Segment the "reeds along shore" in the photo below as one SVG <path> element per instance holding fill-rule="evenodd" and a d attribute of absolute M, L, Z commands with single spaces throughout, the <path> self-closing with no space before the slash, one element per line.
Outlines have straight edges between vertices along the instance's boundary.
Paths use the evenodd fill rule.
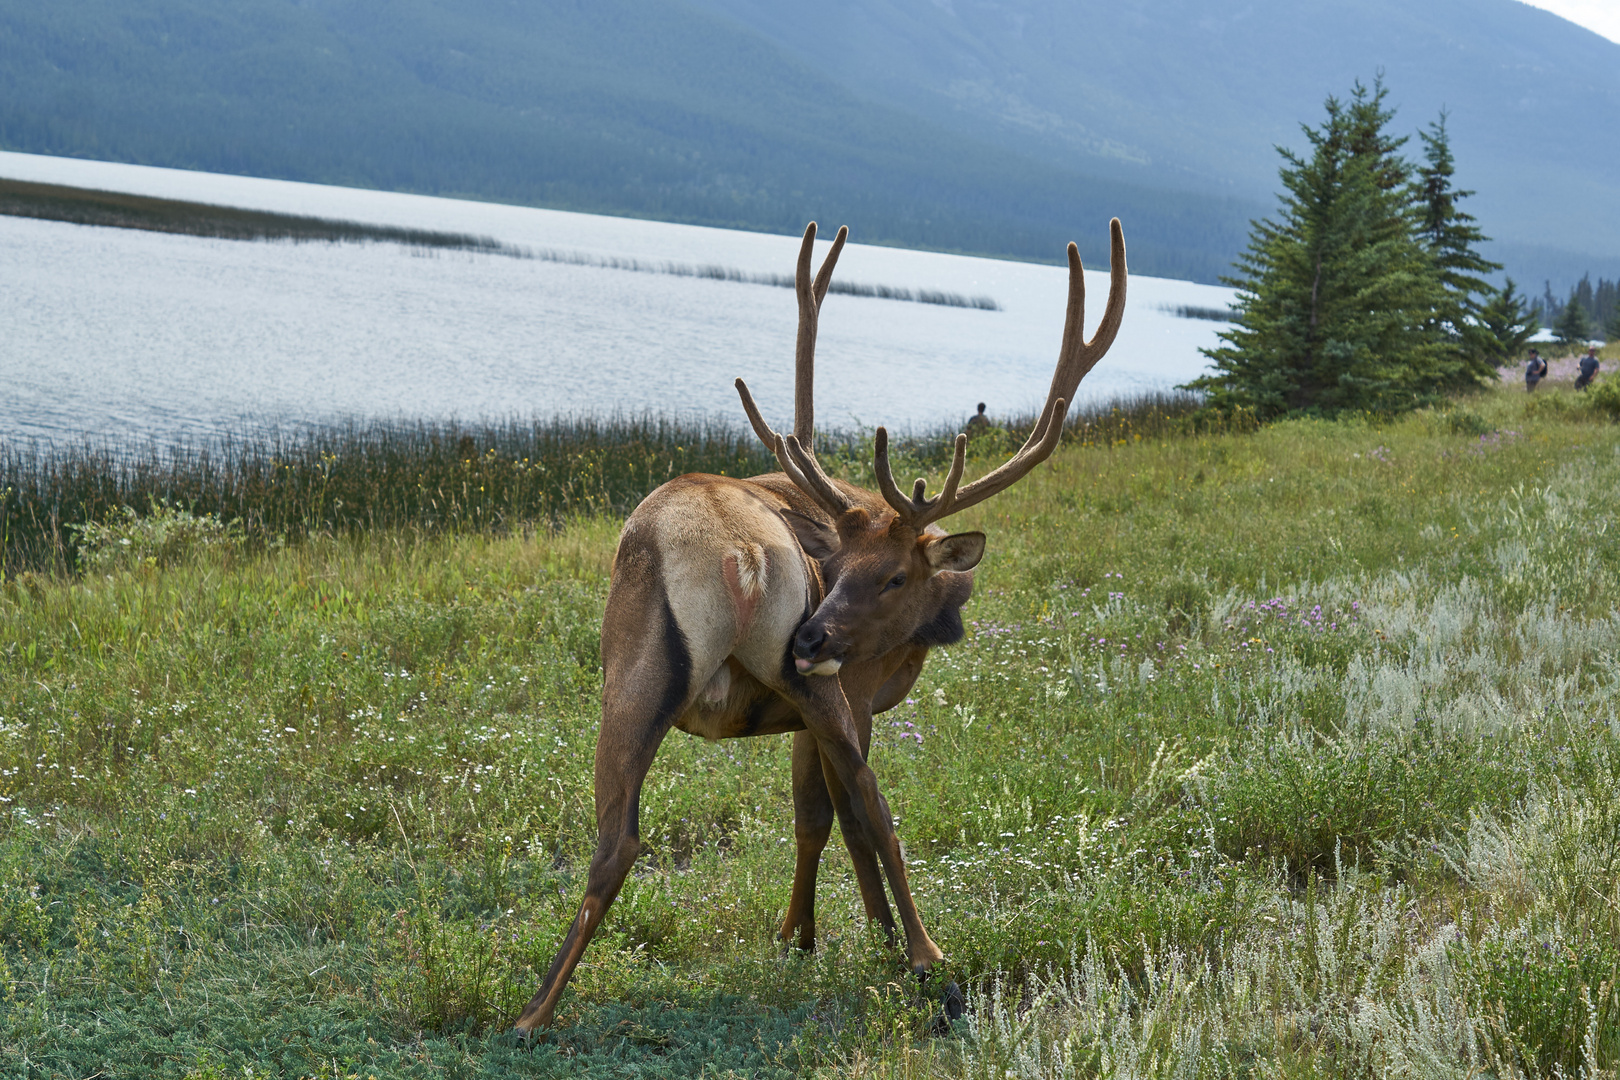
<path fill-rule="evenodd" d="M 501 253 L 506 247 L 491 237 L 288 214 L 0 178 L 0 214 L 97 226 L 246 241 L 283 240 L 297 242 L 385 242 L 417 247 Z"/>
<path fill-rule="evenodd" d="M 647 417 L 557 419 L 470 424 L 397 421 L 359 422 L 292 436 L 269 428 L 207 442 L 183 442 L 131 450 L 105 444 L 53 447 L 30 444 L 0 445 L 0 568 L 8 578 L 24 572 L 62 573 L 78 571 L 82 527 L 165 506 L 232 524 L 248 547 L 299 540 L 312 533 L 335 535 L 382 528 L 439 532 L 553 525 L 574 515 L 625 514 L 647 493 L 674 476 L 692 471 L 745 477 L 775 470 L 777 464 L 750 433 L 732 424 Z M 1195 430 L 1203 423 L 1193 394 L 1147 395 L 1077 410 L 1066 424 L 1066 440 L 1086 445 L 1107 445 Z M 870 482 L 870 432 L 823 434 L 822 454 L 851 481 Z M 938 472 L 946 466 L 954 426 L 899 439 L 896 454 L 918 468 Z M 989 462 L 1014 451 L 1032 426 L 1033 417 L 1014 417 L 974 441 L 974 456 Z"/>
<path fill-rule="evenodd" d="M 613 270 L 709 279 L 793 289 L 792 274 L 754 272 L 716 264 L 694 264 L 509 244 L 488 236 L 306 216 L 0 178 L 0 215 L 240 241 L 268 241 L 346 243 L 391 243 L 414 248 L 451 250 Z M 1002 310 L 993 296 L 966 296 L 949 291 L 837 280 L 829 288 L 835 294 L 992 311 Z"/>

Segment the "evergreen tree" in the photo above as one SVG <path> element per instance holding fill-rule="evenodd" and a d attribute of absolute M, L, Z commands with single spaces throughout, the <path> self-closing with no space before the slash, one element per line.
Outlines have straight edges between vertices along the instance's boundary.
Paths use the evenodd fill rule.
<path fill-rule="evenodd" d="M 1514 281 L 1510 276 L 1501 290 L 1495 293 L 1479 312 L 1477 328 L 1478 344 L 1486 350 L 1492 364 L 1497 367 L 1517 361 L 1531 338 L 1540 327 L 1533 303 L 1527 303 L 1525 298 L 1516 294 Z"/>
<path fill-rule="evenodd" d="M 1572 296 L 1585 312 L 1589 322 L 1595 321 L 1597 314 L 1594 292 L 1588 271 L 1583 276 L 1572 291 Z"/>
<path fill-rule="evenodd" d="M 1246 407 L 1271 416 L 1297 412 L 1396 411 L 1433 400 L 1443 388 L 1466 381 L 1467 373 L 1456 351 L 1437 331 L 1433 313 L 1447 303 L 1446 293 L 1417 227 L 1407 163 L 1397 154 L 1404 140 L 1390 136 L 1386 92 L 1380 80 L 1370 90 L 1357 82 L 1348 103 L 1331 96 L 1325 102 L 1327 117 L 1319 127 L 1301 126 L 1312 150 L 1308 158 L 1279 147 L 1283 187 L 1278 216 L 1253 223 L 1249 245 L 1235 265 L 1240 274 L 1225 281 L 1239 290 L 1234 326 L 1220 335 L 1225 345 L 1206 352 L 1216 371 L 1188 385 L 1207 392 L 1214 408 Z"/>
<path fill-rule="evenodd" d="M 1592 335 L 1592 326 L 1585 309 L 1580 303 L 1576 296 L 1572 294 L 1568 302 L 1553 323 L 1552 329 L 1559 343 L 1566 346 L 1583 345 Z"/>
<path fill-rule="evenodd" d="M 1610 343 L 1620 342 L 1620 301 L 1617 301 L 1612 307 L 1603 327 L 1606 341 Z"/>
<path fill-rule="evenodd" d="M 1599 278 L 1594 294 L 1593 306 L 1589 310 L 1595 324 L 1607 327 L 1609 318 L 1620 304 L 1620 282 Z"/>
<path fill-rule="evenodd" d="M 1494 380 L 1500 342 L 1480 322 L 1483 306 L 1479 298 L 1498 295 L 1482 276 L 1502 269 L 1501 265 L 1487 260 L 1474 247 L 1488 239 L 1475 224 L 1476 219 L 1458 207 L 1457 203 L 1475 192 L 1453 188 L 1455 165 L 1446 128 L 1447 113 L 1442 111 L 1437 121 L 1421 132 L 1425 162 L 1415 181 L 1415 197 L 1421 233 L 1445 292 L 1445 301 L 1434 313 L 1434 328 L 1455 346 L 1460 362 L 1458 373 L 1465 383 Z"/>

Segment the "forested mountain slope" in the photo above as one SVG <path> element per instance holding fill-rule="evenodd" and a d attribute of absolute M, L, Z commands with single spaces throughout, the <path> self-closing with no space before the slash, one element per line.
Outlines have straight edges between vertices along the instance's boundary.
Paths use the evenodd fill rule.
<path fill-rule="evenodd" d="M 1080 239 L 1089 258 L 1106 260 L 1106 218 L 1117 214 L 1129 222 L 1133 266 L 1150 273 L 1212 281 L 1240 241 L 1255 204 L 1098 178 L 1015 154 L 864 99 L 744 26 L 676 4 L 637 0 L 513 3 L 502 0 L 238 0 L 75 0 L 51 5 L 0 2 L 0 148 L 511 201 L 783 232 L 799 231 L 807 218 L 850 225 L 859 240 L 1053 260 L 1069 238 Z"/>
<path fill-rule="evenodd" d="M 1300 148 L 1299 121 L 1319 119 L 1323 97 L 1383 72 L 1403 131 L 1413 132 L 1447 108 L 1462 186 L 1479 190 L 1470 208 L 1499 241 L 1495 256 L 1527 279 L 1594 255 L 1592 266 L 1620 264 L 1620 45 L 1519 0 L 1344 0 L 1334 3 L 1265 0 L 1212 4 L 1199 0 L 828 0 L 815 4 L 782 4 L 769 0 L 693 0 L 755 28 L 844 85 L 1019 152 L 1101 175 L 1267 201 L 1276 188 L 1277 144 Z"/>
<path fill-rule="evenodd" d="M 1462 184 L 1481 189 L 1474 207 L 1520 278 L 1620 272 L 1597 256 L 1620 251 L 1620 141 L 1613 139 L 1620 48 L 1511 0 L 1441 0 L 1404 7 L 1388 0 L 1312 6 L 1265 0 L 1211 15 L 1191 0 L 1022 0 L 994 5 L 928 0 L 782 5 L 756 0 L 517 2 L 510 0 L 68 0 L 51 4 L 0 0 L 0 148 L 502 200 L 786 232 L 810 218 L 849 223 L 863 241 L 1052 260 L 1071 237 L 1098 261 L 1107 216 L 1126 220 L 1134 270 L 1212 281 L 1242 246 L 1249 218 L 1269 211 L 1278 142 L 1298 144 L 1297 123 L 1318 113 L 1323 95 L 1383 67 L 1412 129 L 1449 105 Z"/>

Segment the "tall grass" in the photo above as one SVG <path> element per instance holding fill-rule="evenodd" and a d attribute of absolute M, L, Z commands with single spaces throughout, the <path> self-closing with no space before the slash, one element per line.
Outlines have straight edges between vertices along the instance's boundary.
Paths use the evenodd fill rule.
<path fill-rule="evenodd" d="M 386 529 L 414 529 L 429 532 L 504 528 L 521 523 L 551 523 L 572 515 L 623 513 L 659 484 L 688 471 L 747 476 L 770 470 L 774 462 L 752 435 L 720 424 L 624 417 L 473 424 L 377 421 L 294 434 L 265 430 L 210 442 L 152 445 L 132 451 L 109 445 L 51 448 L 34 445 L 0 447 L 0 524 L 6 573 L 76 568 L 80 534 L 70 526 L 104 522 L 126 507 L 141 515 L 164 505 L 239 523 L 250 545 L 297 541 L 312 533 L 341 533 Z"/>
<path fill-rule="evenodd" d="M 511 256 L 572 265 L 770 286 L 781 288 L 795 288 L 795 277 L 791 274 L 750 271 L 718 264 L 694 264 L 665 260 L 648 260 L 625 256 L 609 256 L 577 251 L 509 245 L 501 245 L 500 252 Z M 981 295 L 971 297 L 943 290 L 855 282 L 839 279 L 831 282 L 827 290 L 834 294 L 1000 312 L 1002 306 L 992 297 Z"/>
<path fill-rule="evenodd" d="M 250 547 L 297 542 L 310 534 L 406 529 L 428 532 L 505 529 L 518 524 L 551 525 L 577 515 L 625 514 L 653 488 L 688 471 L 745 477 L 775 470 L 778 465 L 748 430 L 727 423 L 643 417 L 556 419 L 467 424 L 379 420 L 296 433 L 261 430 L 215 441 L 152 445 L 133 450 L 105 444 L 53 448 L 32 444 L 0 446 L 0 574 L 78 570 L 85 525 L 104 524 L 129 512 L 145 516 L 164 506 L 236 526 Z M 1066 423 L 1066 441 L 1085 446 L 1114 446 L 1208 429 L 1194 394 L 1151 394 L 1079 409 Z M 821 451 L 857 480 L 870 477 L 872 449 L 870 432 L 832 432 L 821 435 Z M 955 433 L 943 427 L 910 434 L 897 442 L 896 453 L 926 467 L 943 468 Z M 1015 417 L 975 442 L 977 457 L 1013 452 L 1033 426 L 1034 417 Z M 1244 425 L 1241 417 L 1217 421 L 1229 428 Z"/>
<path fill-rule="evenodd" d="M 1160 304 L 1158 310 L 1183 318 L 1229 323 L 1233 322 L 1236 314 L 1232 308 L 1221 308 L 1197 305 L 1177 304 Z"/>
<path fill-rule="evenodd" d="M 134 229 L 231 240 L 348 243 L 394 243 L 415 247 L 465 250 L 508 257 L 606 269 L 709 279 L 793 289 L 794 277 L 790 274 L 749 271 L 717 264 L 696 264 L 512 244 L 486 236 L 314 217 L 0 178 L 0 214 L 106 227 Z M 992 311 L 1002 310 L 992 296 L 968 296 L 943 290 L 835 280 L 829 290 L 835 294 Z"/>

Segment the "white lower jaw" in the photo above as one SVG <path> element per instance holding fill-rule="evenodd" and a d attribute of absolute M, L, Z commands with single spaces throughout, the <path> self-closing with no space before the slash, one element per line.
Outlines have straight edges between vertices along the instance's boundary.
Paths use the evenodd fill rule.
<path fill-rule="evenodd" d="M 804 675 L 836 675 L 840 670 L 843 663 L 842 659 L 828 659 L 812 666 L 802 667 L 799 672 Z M 799 660 L 796 665 L 803 662 Z"/>

